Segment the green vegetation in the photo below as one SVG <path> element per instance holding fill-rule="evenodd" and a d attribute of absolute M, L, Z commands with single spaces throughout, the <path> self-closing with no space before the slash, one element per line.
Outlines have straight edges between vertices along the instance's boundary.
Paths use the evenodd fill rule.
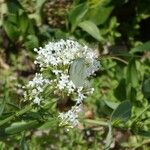
<path fill-rule="evenodd" d="M 56 150 L 60 149 L 65 150 L 103 150 L 107 149 L 120 150 L 149 150 L 150 144 L 150 0 L 59 0 L 0 0 L 0 150 L 12 150 L 16 149 L 27 150 L 44 150 L 49 149 Z M 95 89 L 94 93 L 84 101 L 84 110 L 80 117 L 80 123 L 79 127 L 69 129 L 66 127 L 59 126 L 60 121 L 57 116 L 59 111 L 67 110 L 73 105 L 71 99 L 63 100 L 59 103 L 56 102 L 56 97 L 49 95 L 47 102 L 38 108 L 24 100 L 24 87 L 40 68 L 33 63 L 37 54 L 32 49 L 42 47 L 50 41 L 56 41 L 60 39 L 74 39 L 81 43 L 84 43 L 99 53 L 99 58 L 101 65 L 100 69 L 92 79 L 92 85 Z M 78 85 L 83 84 L 85 64 L 82 59 L 74 62 L 71 67 L 71 78 Z M 81 68 L 77 74 L 76 66 Z M 49 94 L 49 89 L 46 89 L 45 95 Z"/>

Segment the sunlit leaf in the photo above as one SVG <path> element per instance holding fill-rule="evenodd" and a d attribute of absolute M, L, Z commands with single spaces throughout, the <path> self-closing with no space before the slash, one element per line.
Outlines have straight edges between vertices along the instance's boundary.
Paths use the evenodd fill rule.
<path fill-rule="evenodd" d="M 87 13 L 85 17 L 86 19 L 91 21 L 93 22 L 97 25 L 104 24 L 109 17 L 114 7 L 112 6 L 104 6 L 100 3 L 97 5 L 96 5 L 90 9 Z"/>
<path fill-rule="evenodd" d="M 26 130 L 29 129 L 36 127 L 38 124 L 38 122 L 36 121 L 31 121 L 29 122 L 18 122 L 14 123 L 9 127 L 6 128 L 5 131 L 7 134 L 13 134 L 21 132 Z"/>
<path fill-rule="evenodd" d="M 131 59 L 127 67 L 127 71 L 126 78 L 127 84 L 131 84 L 134 88 L 135 87 L 138 85 L 138 74 L 136 66 L 135 61 L 134 59 Z"/>
<path fill-rule="evenodd" d="M 78 24 L 80 25 L 77 25 L 81 28 L 83 28 L 81 29 L 87 32 L 87 33 L 91 35 L 91 36 L 99 41 L 102 41 L 103 39 L 101 35 L 100 36 L 100 32 L 98 28 L 93 22 L 87 20 L 85 21 L 84 21 Z"/>
<path fill-rule="evenodd" d="M 70 10 L 69 15 L 69 20 L 71 23 L 72 27 L 71 28 L 72 33 L 73 32 L 79 23 L 80 23 L 87 12 L 88 11 L 88 7 L 87 3 L 84 3 L 80 4 Z"/>
<path fill-rule="evenodd" d="M 112 109 L 116 109 L 118 105 L 118 103 L 117 102 L 113 102 L 108 100 L 104 100 L 105 104 Z"/>

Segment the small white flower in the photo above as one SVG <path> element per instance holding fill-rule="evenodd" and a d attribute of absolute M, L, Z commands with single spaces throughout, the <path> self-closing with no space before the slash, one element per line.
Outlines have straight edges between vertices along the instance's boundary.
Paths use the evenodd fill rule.
<path fill-rule="evenodd" d="M 36 95 L 37 93 L 37 89 L 33 89 L 32 92 L 33 95 Z"/>
<path fill-rule="evenodd" d="M 71 108 L 72 109 L 67 112 L 63 113 L 59 113 L 59 116 L 58 117 L 62 119 L 61 125 L 62 124 L 68 124 L 68 123 L 72 126 L 70 127 L 74 127 L 78 125 L 79 124 L 78 117 L 78 113 L 82 111 L 81 106 L 80 104 L 79 106 L 75 106 Z"/>
<path fill-rule="evenodd" d="M 35 99 L 33 101 L 34 103 L 40 105 L 41 99 L 39 97 L 35 97 Z"/>
<path fill-rule="evenodd" d="M 56 76 L 61 73 L 63 72 L 60 70 L 52 70 L 52 71 Z"/>

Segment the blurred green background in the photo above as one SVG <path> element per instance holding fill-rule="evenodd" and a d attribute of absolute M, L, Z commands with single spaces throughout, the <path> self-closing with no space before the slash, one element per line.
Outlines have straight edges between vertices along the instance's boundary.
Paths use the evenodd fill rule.
<path fill-rule="evenodd" d="M 87 44 L 95 50 L 99 51 L 100 57 L 101 67 L 100 71 L 96 73 L 95 79 L 93 81 L 93 86 L 95 90 L 94 94 L 85 101 L 85 108 L 81 123 L 81 127 L 68 131 L 51 122 L 45 130 L 39 130 L 34 127 L 24 132 L 17 134 L 11 132 L 7 134 L 4 133 L 4 127 L 0 128 L 0 150 L 53 150 L 99 150 L 104 149 L 103 145 L 107 144 L 106 138 L 108 129 L 105 125 L 105 121 L 108 121 L 114 109 L 122 102 L 126 100 L 130 101 L 132 105 L 132 112 L 131 119 L 126 123 L 115 123 L 112 133 L 112 143 L 110 149 L 117 150 L 150 150 L 150 111 L 149 107 L 150 103 L 150 0 L 0 0 L 0 121 L 22 108 L 23 91 L 22 86 L 26 84 L 34 75 L 38 68 L 33 63 L 36 56 L 32 48 L 43 46 L 49 41 L 71 38 Z M 15 121 L 20 121 L 26 117 L 19 118 Z M 39 117 L 33 115 L 32 117 Z"/>

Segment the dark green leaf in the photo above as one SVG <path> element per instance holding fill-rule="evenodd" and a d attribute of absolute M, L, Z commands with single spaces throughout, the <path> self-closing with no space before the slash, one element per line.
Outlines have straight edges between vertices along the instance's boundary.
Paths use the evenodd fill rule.
<path fill-rule="evenodd" d="M 91 35 L 91 36 L 99 41 L 102 41 L 103 40 L 102 35 L 101 37 L 98 27 L 92 22 L 87 20 L 85 21 L 84 21 L 78 24 L 80 25 L 77 25 L 81 28 L 83 28 L 81 29 L 87 32 L 87 33 Z"/>
<path fill-rule="evenodd" d="M 132 87 L 133 86 L 128 86 L 127 89 L 127 99 L 130 99 L 132 101 L 136 101 L 136 95 L 137 93 L 136 88 Z"/>
<path fill-rule="evenodd" d="M 99 115 L 110 116 L 112 114 L 113 108 L 110 107 L 110 103 L 108 107 L 108 102 L 107 104 L 105 100 L 99 100 L 101 101 L 96 101 L 97 112 Z"/>
<path fill-rule="evenodd" d="M 6 137 L 8 136 L 5 131 L 5 129 L 1 127 L 0 130 L 0 140 L 2 140 Z"/>
<path fill-rule="evenodd" d="M 23 150 L 29 150 L 29 148 L 25 139 L 25 133 L 24 133 L 21 139 L 20 144 L 20 149 Z"/>
<path fill-rule="evenodd" d="M 84 86 L 86 81 L 87 73 L 86 75 L 87 66 L 85 62 L 84 58 L 79 58 L 75 60 L 74 60 L 70 67 L 69 74 L 70 74 L 70 78 L 77 87 Z"/>
<path fill-rule="evenodd" d="M 126 98 L 126 84 L 125 79 L 122 79 L 119 83 L 114 92 L 115 95 L 118 100 L 121 101 L 126 100 L 127 96 Z"/>
<path fill-rule="evenodd" d="M 18 24 L 18 18 L 17 14 L 9 13 L 6 17 L 5 19 L 12 23 L 13 25 L 17 26 Z"/>
<path fill-rule="evenodd" d="M 16 26 L 11 22 L 7 20 L 5 20 L 3 25 L 6 33 L 7 33 L 8 37 L 13 41 L 17 40 L 20 34 L 19 31 L 20 30 L 16 27 L 18 26 Z"/>
<path fill-rule="evenodd" d="M 132 106 L 130 102 L 131 101 L 123 101 L 114 111 L 112 114 L 111 119 L 111 121 L 115 121 L 119 120 L 122 121 L 127 122 L 131 116 L 131 112 Z"/>
<path fill-rule="evenodd" d="M 20 10 L 18 9 L 23 9 L 23 8 L 19 2 L 18 0 L 6 0 L 6 1 L 8 8 L 9 12 L 14 13 L 16 13 Z"/>
<path fill-rule="evenodd" d="M 127 73 L 126 78 L 127 84 L 131 84 L 134 88 L 135 87 L 138 85 L 138 74 L 135 62 L 134 58 L 133 60 L 132 58 L 127 67 Z"/>
<path fill-rule="evenodd" d="M 142 85 L 142 91 L 144 95 L 147 99 L 150 99 L 150 78 L 146 79 L 145 79 Z"/>
<path fill-rule="evenodd" d="M 141 135 L 139 136 L 149 137 L 150 139 L 150 131 L 146 131 L 146 130 L 141 129 L 137 131 L 136 134 Z"/>

